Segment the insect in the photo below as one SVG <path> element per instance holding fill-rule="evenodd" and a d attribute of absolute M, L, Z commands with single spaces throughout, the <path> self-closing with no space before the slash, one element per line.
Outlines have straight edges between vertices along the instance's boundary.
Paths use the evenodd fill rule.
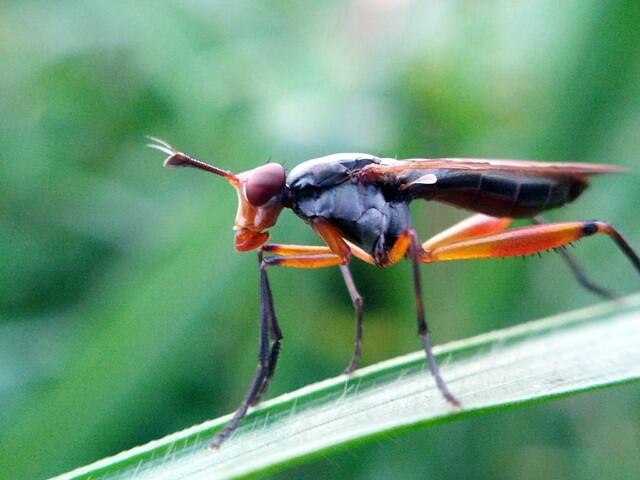
<path fill-rule="evenodd" d="M 418 331 L 429 369 L 441 394 L 452 407 L 461 408 L 460 402 L 449 390 L 435 361 L 422 298 L 419 271 L 419 264 L 457 260 L 521 256 L 558 248 L 583 287 L 605 297 L 612 296 L 610 292 L 592 282 L 563 247 L 584 237 L 600 234 L 609 235 L 640 273 L 640 258 L 619 232 L 610 224 L 599 221 L 581 221 L 546 223 L 539 214 L 575 200 L 587 186 L 589 176 L 624 171 L 616 166 L 581 163 L 554 163 L 527 161 L 475 159 L 422 159 L 396 160 L 359 153 L 336 154 L 303 162 L 286 174 L 283 165 L 268 163 L 237 175 L 191 157 L 152 137 L 149 146 L 169 155 L 163 164 L 168 167 L 193 167 L 224 177 L 237 191 L 238 207 L 235 223 L 235 248 L 240 251 L 257 250 L 259 265 L 260 304 L 260 325 L 258 365 L 245 397 L 232 418 L 214 438 L 210 446 L 217 449 L 236 428 L 251 406 L 257 404 L 266 391 L 276 368 L 282 339 L 267 273 L 269 267 L 310 268 L 339 267 L 355 310 L 355 339 L 352 356 L 344 372 L 349 374 L 359 366 L 362 340 L 363 303 L 349 269 L 350 260 L 354 257 L 377 267 L 391 266 L 406 258 L 411 262 Z M 409 203 L 416 199 L 442 202 L 475 212 L 472 216 L 424 242 L 420 242 L 411 221 Z M 321 246 L 270 244 L 268 229 L 274 226 L 283 208 L 288 208 L 310 225 L 325 245 Z M 509 229 L 513 218 L 530 218 L 534 225 Z"/>

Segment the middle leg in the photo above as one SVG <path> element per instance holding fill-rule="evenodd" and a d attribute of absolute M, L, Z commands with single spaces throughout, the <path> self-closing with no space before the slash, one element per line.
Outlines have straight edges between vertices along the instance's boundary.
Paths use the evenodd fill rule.
<path fill-rule="evenodd" d="M 411 262 L 414 290 L 414 297 L 416 306 L 417 324 L 417 328 L 426 357 L 429 370 L 435 381 L 437 387 L 444 399 L 454 407 L 461 408 L 461 403 L 449 390 L 440 372 L 440 370 L 434 355 L 428 325 L 426 320 L 419 268 L 420 259 L 424 251 L 418 240 L 416 231 L 411 227 L 400 234 L 389 254 L 390 263 L 395 263 L 405 256 L 408 256 Z"/>
<path fill-rule="evenodd" d="M 340 265 L 341 272 L 355 310 L 355 339 L 353 351 L 351 359 L 343 373 L 350 374 L 359 367 L 361 352 L 363 329 L 363 300 L 358 291 L 350 271 L 348 265 Z"/>
<path fill-rule="evenodd" d="M 410 239 L 409 254 L 412 265 L 412 269 L 414 284 L 414 293 L 416 305 L 418 332 L 426 355 L 429 368 L 439 390 L 445 399 L 453 406 L 457 408 L 461 408 L 461 403 L 449 390 L 441 375 L 439 368 L 432 351 L 432 345 L 430 337 L 430 332 L 426 320 L 423 301 L 419 268 L 419 258 L 422 248 L 418 240 L 415 230 L 412 227 L 408 232 Z"/>

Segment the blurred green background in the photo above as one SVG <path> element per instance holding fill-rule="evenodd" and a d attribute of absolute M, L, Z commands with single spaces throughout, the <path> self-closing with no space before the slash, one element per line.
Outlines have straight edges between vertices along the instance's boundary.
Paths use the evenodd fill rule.
<path fill-rule="evenodd" d="M 612 221 L 640 248 L 638 153 L 640 146 L 640 5 L 639 1 L 425 1 L 397 0 L 308 2 L 188 1 L 92 2 L 65 0 L 54 2 L 5 1 L 0 8 L 0 416 L 0 478 L 45 478 L 235 409 L 255 367 L 257 344 L 257 272 L 255 255 L 234 253 L 232 228 L 237 200 L 225 181 L 196 171 L 162 169 L 162 155 L 145 148 L 145 133 L 161 137 L 186 152 L 239 172 L 273 159 L 290 167 L 308 158 L 341 151 L 360 151 L 395 157 L 475 156 L 614 163 L 632 168 L 631 175 L 602 177 L 577 203 L 548 216 L 553 219 L 599 219 Z M 636 478 L 640 467 L 640 391 L 629 386 L 460 422 L 348 449 L 281 474 L 277 478 Z M 556 254 L 528 258 L 424 266 L 425 295 L 436 344 L 595 303 L 598 299 L 581 289 Z M 353 312 L 337 269 L 324 271 L 273 270 L 272 283 L 285 341 L 271 396 L 335 375 L 346 365 L 352 346 Z M 366 302 L 364 364 L 418 349 L 408 264 L 382 271 L 359 263 L 352 270 Z M 607 238 L 582 241 L 574 251 L 595 278 L 621 294 L 639 290 L 638 276 Z M 464 217 L 465 213 L 446 206 L 415 204 L 414 219 L 424 238 Z M 273 242 L 318 243 L 309 228 L 287 211 L 272 232 Z"/>

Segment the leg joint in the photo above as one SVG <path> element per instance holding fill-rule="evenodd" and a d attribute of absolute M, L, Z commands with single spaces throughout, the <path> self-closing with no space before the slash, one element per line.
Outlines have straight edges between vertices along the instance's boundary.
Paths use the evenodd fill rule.
<path fill-rule="evenodd" d="M 261 259 L 260 264 L 260 268 L 262 269 L 266 269 L 266 267 L 276 265 L 276 266 L 282 263 L 284 259 L 284 257 L 276 256 L 270 256 L 272 257 L 268 257 Z"/>
<path fill-rule="evenodd" d="M 583 223 L 582 228 L 582 232 L 584 236 L 590 236 L 595 234 L 599 232 L 603 232 L 608 230 L 609 225 L 605 224 L 601 222 L 592 221 Z"/>
<path fill-rule="evenodd" d="M 268 244 L 263 244 L 259 249 L 259 253 L 268 253 L 278 249 L 278 245 L 274 244 L 266 243 Z"/>
<path fill-rule="evenodd" d="M 353 299 L 353 303 L 354 307 L 358 310 L 361 310 L 363 307 L 363 298 L 358 294 L 359 295 L 354 298 Z"/>

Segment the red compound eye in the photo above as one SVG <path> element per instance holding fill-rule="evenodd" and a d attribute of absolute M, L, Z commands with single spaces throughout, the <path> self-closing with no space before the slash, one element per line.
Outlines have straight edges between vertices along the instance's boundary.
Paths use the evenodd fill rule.
<path fill-rule="evenodd" d="M 285 183 L 285 173 L 282 165 L 275 163 L 268 163 L 253 170 L 246 183 L 245 189 L 245 193 L 249 203 L 255 207 L 262 206 L 267 202 L 275 195 L 281 191 Z"/>

